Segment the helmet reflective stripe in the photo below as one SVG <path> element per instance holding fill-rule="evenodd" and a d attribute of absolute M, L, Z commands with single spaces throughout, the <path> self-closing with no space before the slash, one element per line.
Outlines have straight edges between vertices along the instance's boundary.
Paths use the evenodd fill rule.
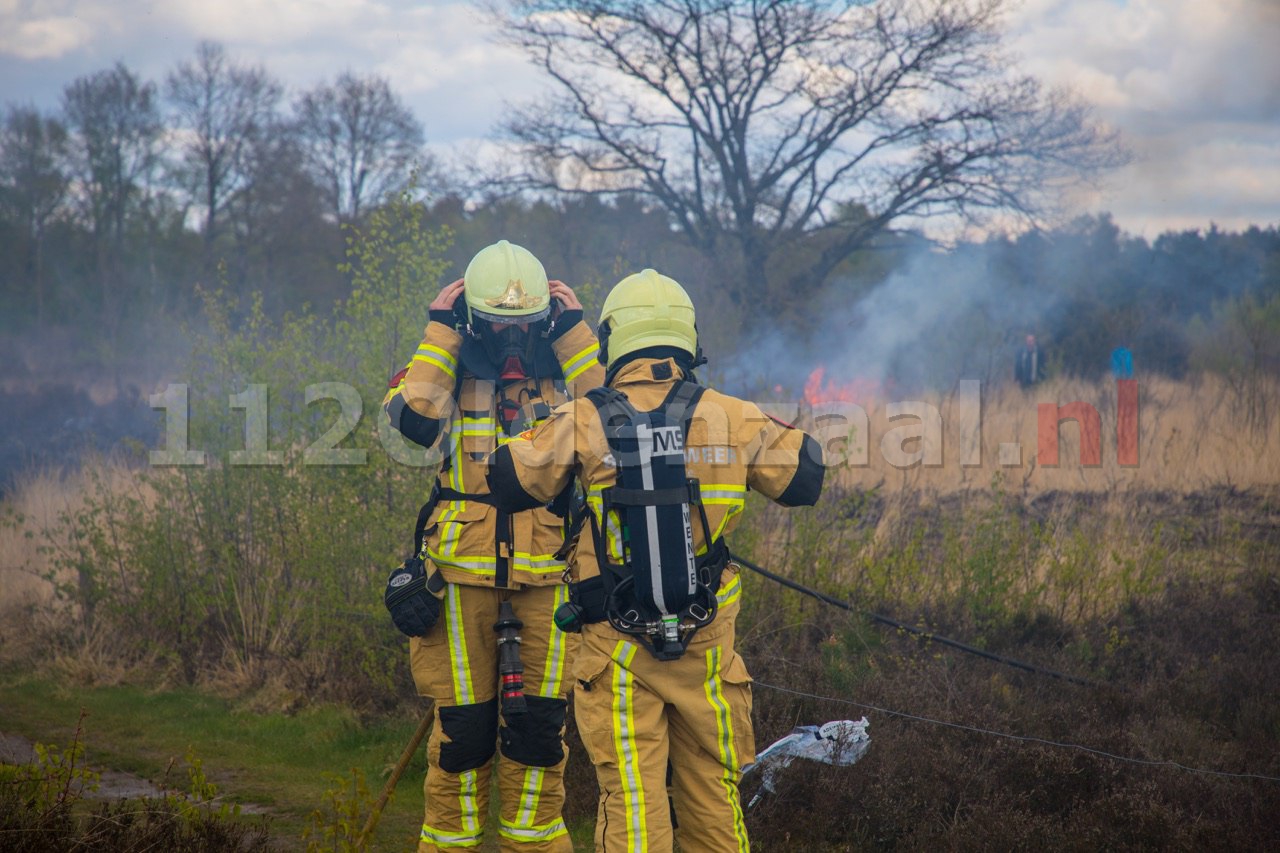
<path fill-rule="evenodd" d="M 626 354 L 653 346 L 674 346 L 694 355 L 697 351 L 697 338 L 694 307 L 688 295 L 678 282 L 651 269 L 646 269 L 622 279 L 608 294 L 601 312 L 600 326 L 607 329 L 607 367 Z"/>
<path fill-rule="evenodd" d="M 471 319 L 482 321 L 504 323 L 534 322 L 548 315 L 551 305 L 547 276 L 541 262 L 524 247 L 502 240 L 479 251 L 469 263 L 464 276 L 464 296 Z"/>

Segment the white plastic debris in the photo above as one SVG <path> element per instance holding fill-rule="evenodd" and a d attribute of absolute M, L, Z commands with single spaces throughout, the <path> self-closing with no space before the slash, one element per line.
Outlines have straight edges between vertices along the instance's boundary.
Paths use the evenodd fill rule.
<path fill-rule="evenodd" d="M 861 759 L 869 746 L 868 721 L 864 716 L 860 721 L 842 720 L 831 721 L 818 726 L 799 726 L 757 754 L 755 763 L 745 771 L 744 775 L 756 771 L 762 772 L 762 784 L 747 807 L 752 808 L 764 795 L 775 791 L 774 782 L 777 773 L 790 765 L 796 757 L 838 766 L 850 765 Z"/>

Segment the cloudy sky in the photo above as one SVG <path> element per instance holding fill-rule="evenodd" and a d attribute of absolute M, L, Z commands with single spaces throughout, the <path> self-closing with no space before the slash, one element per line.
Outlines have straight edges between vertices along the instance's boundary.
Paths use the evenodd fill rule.
<path fill-rule="evenodd" d="M 1100 189 L 1078 199 L 1076 212 L 1111 211 L 1125 230 L 1151 238 L 1167 228 L 1239 227 L 1280 221 L 1280 0 L 1022 0 L 1008 20 L 1009 41 L 1028 69 L 1050 83 L 1070 86 L 1095 103 L 1101 116 L 1120 130 L 1135 159 Z M 485 19 L 467 2 L 387 0 L 0 0 L 0 103 L 31 103 L 53 110 L 67 82 L 121 60 L 145 76 L 158 81 L 202 39 L 220 40 L 237 59 L 260 63 L 297 90 L 347 69 L 385 74 L 423 122 L 430 144 L 443 151 L 474 151 L 502 116 L 504 101 L 521 101 L 537 92 L 540 84 L 520 56 L 493 43 Z"/>

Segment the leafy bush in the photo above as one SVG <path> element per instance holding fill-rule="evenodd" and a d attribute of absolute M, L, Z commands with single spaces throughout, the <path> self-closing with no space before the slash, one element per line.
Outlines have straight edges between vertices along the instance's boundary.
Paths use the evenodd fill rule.
<path fill-rule="evenodd" d="M 275 679 L 295 695 L 325 695 L 357 705 L 382 704 L 407 682 L 401 657 L 387 652 L 401 645 L 380 603 L 380 587 L 387 571 L 406 552 L 417 507 L 428 491 L 434 460 L 385 427 L 380 407 L 386 379 L 401 366 L 417 340 L 444 264 L 438 259 L 448 237 L 422 227 L 423 208 L 405 196 L 371 214 L 362 229 L 349 231 L 347 273 L 353 281 L 352 295 L 325 317 L 305 307 L 277 323 L 265 316 L 260 298 L 244 306 L 215 293 L 205 294 L 207 331 L 195 335 L 183 386 L 171 386 L 165 400 L 169 445 L 153 461 L 180 463 L 147 468 L 128 491 L 98 481 L 83 509 L 68 515 L 50 545 L 57 568 L 50 576 L 84 632 L 111 631 L 139 652 L 160 653 L 184 680 L 216 669 L 247 689 Z M 185 464 L 193 451 L 205 453 L 203 464 Z"/>

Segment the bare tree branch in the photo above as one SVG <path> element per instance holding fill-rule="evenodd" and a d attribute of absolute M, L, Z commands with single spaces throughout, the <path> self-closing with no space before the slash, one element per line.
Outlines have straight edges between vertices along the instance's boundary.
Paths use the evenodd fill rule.
<path fill-rule="evenodd" d="M 216 237 L 219 217 L 233 196 L 247 181 L 247 160 L 250 149 L 275 123 L 275 113 L 282 94 L 282 87 L 260 67 L 238 65 L 231 62 L 219 44 L 206 41 L 198 44 L 194 60 L 181 63 L 166 79 L 166 94 L 174 113 L 174 125 L 182 134 L 184 168 L 180 172 L 183 181 L 206 211 L 205 230 L 206 249 L 211 247 Z"/>
<path fill-rule="evenodd" d="M 421 156 L 423 133 L 421 125 L 393 91 L 386 79 L 376 75 L 359 77 L 348 72 L 340 75 L 334 84 L 322 84 L 298 98 L 295 107 L 298 136 L 307 156 L 307 162 L 319 182 L 328 189 L 334 214 L 341 221 L 358 220 L 363 206 L 403 186 L 412 160 Z"/>
<path fill-rule="evenodd" d="M 695 247 L 718 256 L 733 245 L 743 269 L 762 270 L 781 252 L 810 261 L 792 276 L 822 280 L 845 258 L 893 226 L 943 216 L 972 221 L 996 211 L 1034 220 L 1053 205 L 1056 191 L 1124 161 L 1115 137 L 1095 123 L 1087 106 L 1065 93 L 1046 91 L 1034 79 L 1016 74 L 1000 46 L 999 18 L 1008 0 L 893 0 L 825 2 L 818 0 L 592 0 L 515 0 L 503 15 L 503 30 L 555 84 L 552 98 L 517 109 L 505 129 L 530 166 L 506 177 L 507 186 L 566 194 L 635 195 L 665 208 Z M 814 252 L 792 251 L 812 243 Z"/>

